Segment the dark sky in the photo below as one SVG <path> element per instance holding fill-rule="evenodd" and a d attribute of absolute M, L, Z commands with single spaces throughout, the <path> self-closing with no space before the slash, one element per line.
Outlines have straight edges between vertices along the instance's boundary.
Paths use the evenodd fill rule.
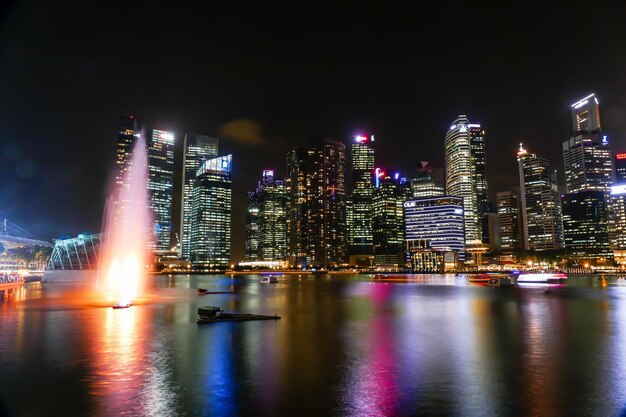
<path fill-rule="evenodd" d="M 346 140 L 359 131 L 377 134 L 377 162 L 381 167 L 412 169 L 420 159 L 443 165 L 443 136 L 457 114 L 464 113 L 487 130 L 487 168 L 491 196 L 517 184 L 514 150 L 522 138 L 530 151 L 546 156 L 562 172 L 560 147 L 570 130 L 569 103 L 594 91 L 600 99 L 603 125 L 615 151 L 626 150 L 626 7 L 623 1 L 558 2 L 546 7 L 542 2 L 514 1 L 462 7 L 443 1 L 380 2 L 374 7 L 361 2 L 308 6 L 295 2 L 273 5 L 268 2 L 208 2 L 202 7 L 173 2 L 138 5 L 133 2 L 89 1 L 15 1 L 0 7 L 0 215 L 44 238 L 99 230 L 103 203 L 113 164 L 118 116 L 133 113 L 145 127 L 174 130 L 181 139 L 185 132 L 232 136 L 221 143 L 222 153 L 234 152 L 233 253 L 238 260 L 243 251 L 244 194 L 253 187 L 264 167 L 284 171 L 284 154 L 291 148 L 321 136 Z"/>

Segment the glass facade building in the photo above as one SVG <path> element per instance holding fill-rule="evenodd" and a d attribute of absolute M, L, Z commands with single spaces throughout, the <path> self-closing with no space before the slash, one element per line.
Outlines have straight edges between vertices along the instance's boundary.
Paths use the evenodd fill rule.
<path fill-rule="evenodd" d="M 563 223 L 560 198 L 557 187 L 555 172 L 550 169 L 548 160 L 529 153 L 520 145 L 517 156 L 520 184 L 520 196 L 523 231 L 523 240 L 522 249 L 539 251 L 560 249 L 564 247 Z"/>
<path fill-rule="evenodd" d="M 521 240 L 520 235 L 520 222 L 519 201 L 517 193 L 510 191 L 496 193 L 497 213 L 499 232 L 500 249 L 504 252 L 510 252 L 519 249 Z"/>
<path fill-rule="evenodd" d="M 148 157 L 148 203 L 153 219 L 152 239 L 149 248 L 153 250 L 170 250 L 170 233 L 172 229 L 172 212 L 175 134 L 171 132 L 153 129 L 147 139 Z"/>
<path fill-rule="evenodd" d="M 344 262 L 347 254 L 346 199 L 345 179 L 346 165 L 345 144 L 331 140 L 324 140 L 320 146 L 311 148 L 297 148 L 287 153 L 287 174 L 285 180 L 287 199 L 287 231 L 290 263 L 298 267 L 311 266 L 327 266 Z"/>
<path fill-rule="evenodd" d="M 445 185 L 443 169 L 432 167 L 430 163 L 426 161 L 421 161 L 412 178 L 410 184 L 413 198 L 418 198 L 437 197 L 445 195 Z"/>
<path fill-rule="evenodd" d="M 228 155 L 205 160 L 201 165 L 197 173 L 192 196 L 192 208 L 190 246 L 190 259 L 193 266 L 208 269 L 224 269 L 229 267 L 230 263 L 231 239 L 232 173 L 232 155 Z"/>
<path fill-rule="evenodd" d="M 349 230 L 349 235 L 350 255 L 373 255 L 372 210 L 373 182 L 373 177 L 375 166 L 374 135 L 370 136 L 356 136 L 351 146 L 352 154 L 352 192 L 350 206 L 351 208 Z"/>
<path fill-rule="evenodd" d="M 279 261 L 286 260 L 288 256 L 286 211 L 287 203 L 286 190 L 284 180 L 275 177 L 273 170 L 264 170 L 261 179 L 255 191 L 248 193 L 248 202 L 246 224 L 246 261 Z"/>
<path fill-rule="evenodd" d="M 218 138 L 192 133 L 185 134 L 183 145 L 183 171 L 181 201 L 180 214 L 180 249 L 179 256 L 183 259 L 189 259 L 190 255 L 190 243 L 192 206 L 193 190 L 197 172 L 203 162 L 209 159 L 217 157 L 219 140 Z"/>
<path fill-rule="evenodd" d="M 580 192 L 567 194 L 562 197 L 562 204 L 565 245 L 571 252 L 574 257 L 581 260 L 596 259 L 608 259 L 614 257 L 609 248 L 609 238 L 608 234 L 605 195 L 604 191 L 582 191 Z"/>
<path fill-rule="evenodd" d="M 459 197 L 463 199 L 465 222 L 465 244 L 473 245 L 482 243 L 482 229 L 478 209 L 477 161 L 475 155 L 475 148 L 481 143 L 483 148 L 482 156 L 484 160 L 484 137 L 479 141 L 478 132 L 473 131 L 481 127 L 476 124 L 470 124 L 466 115 L 459 115 L 450 127 L 446 135 L 444 145 L 445 157 L 446 195 Z M 486 193 L 486 179 L 483 185 Z"/>
<path fill-rule="evenodd" d="M 112 210 L 114 211 L 113 222 L 118 223 L 118 216 L 122 206 L 128 202 L 121 201 L 121 190 L 130 185 L 125 183 L 130 167 L 133 148 L 140 133 L 139 132 L 135 118 L 132 116 L 123 116 L 119 118 L 118 130 L 116 148 L 116 162 L 115 185 Z"/>

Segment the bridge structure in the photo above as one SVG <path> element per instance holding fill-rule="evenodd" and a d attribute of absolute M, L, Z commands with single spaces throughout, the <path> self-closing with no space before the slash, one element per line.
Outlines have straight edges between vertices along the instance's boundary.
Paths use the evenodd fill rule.
<path fill-rule="evenodd" d="M 55 244 L 46 268 L 48 270 L 93 270 L 97 269 L 99 262 L 99 253 L 101 238 L 101 234 L 81 234 L 74 238 L 62 239 L 55 240 Z"/>
<path fill-rule="evenodd" d="M 1 224 L 0 229 L 0 241 L 5 249 L 12 249 L 27 246 L 53 247 L 52 243 L 51 243 L 39 238 L 21 227 L 4 219 Z"/>

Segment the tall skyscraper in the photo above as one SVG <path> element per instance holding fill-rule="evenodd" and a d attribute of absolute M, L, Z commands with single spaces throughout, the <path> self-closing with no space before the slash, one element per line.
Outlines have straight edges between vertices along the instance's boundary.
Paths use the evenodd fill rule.
<path fill-rule="evenodd" d="M 446 195 L 461 197 L 463 201 L 465 221 L 465 242 L 468 246 L 482 243 L 482 227 L 479 221 L 477 177 L 477 159 L 473 148 L 480 148 L 479 144 L 483 145 L 483 162 L 484 160 L 484 139 L 479 140 L 478 132 L 474 132 L 474 129 L 480 129 L 480 124 L 470 124 L 466 115 L 459 115 L 446 134 L 444 146 L 445 154 Z M 486 193 L 486 179 L 483 186 Z"/>
<path fill-rule="evenodd" d="M 112 209 L 115 213 L 113 222 L 117 222 L 117 214 L 125 202 L 120 201 L 121 195 L 121 190 L 130 184 L 124 184 L 125 179 L 130 168 L 131 159 L 133 148 L 139 133 L 136 121 L 133 115 L 128 116 L 123 116 L 119 118 L 119 124 L 116 149 L 116 173 L 115 180 L 114 199 Z"/>
<path fill-rule="evenodd" d="M 150 134 L 147 141 L 148 153 L 148 204 L 154 221 L 153 226 L 153 240 L 150 245 L 151 250 L 170 250 L 170 233 L 172 229 L 171 219 L 172 215 L 173 183 L 175 133 L 153 129 Z"/>
<path fill-rule="evenodd" d="M 520 248 L 521 237 L 520 236 L 520 223 L 519 202 L 517 193 L 510 191 L 506 191 L 497 193 L 497 213 L 499 230 L 500 248 L 504 253 L 509 253 Z"/>
<path fill-rule="evenodd" d="M 352 144 L 352 192 L 350 204 L 351 208 L 349 232 L 350 257 L 366 255 L 373 255 L 372 212 L 373 178 L 373 174 L 375 167 L 374 135 L 369 136 L 357 135 Z"/>
<path fill-rule="evenodd" d="M 475 167 L 476 185 L 476 208 L 481 230 L 480 233 L 483 244 L 489 244 L 489 239 L 488 214 L 490 213 L 488 197 L 488 190 L 486 172 L 486 151 L 485 132 L 479 123 L 469 123 L 467 127 L 470 140 L 472 155 Z"/>
<path fill-rule="evenodd" d="M 406 178 L 400 178 L 399 173 L 392 176 L 386 174 L 377 167 L 375 173 L 375 184 L 373 195 L 372 227 L 373 231 L 374 264 L 378 266 L 397 267 L 401 266 L 405 263 L 404 256 L 404 236 L 403 213 L 403 203 L 412 197 L 410 186 Z"/>
<path fill-rule="evenodd" d="M 286 206 L 287 198 L 284 180 L 275 177 L 273 170 L 264 170 L 262 177 L 255 191 L 248 193 L 248 203 L 246 229 L 246 261 L 279 261 L 286 260 L 288 256 L 287 237 Z"/>
<path fill-rule="evenodd" d="M 193 189 L 197 172 L 203 162 L 209 159 L 217 157 L 218 153 L 218 138 L 192 133 L 185 134 L 183 145 L 183 171 L 181 201 L 180 230 L 180 251 L 179 256 L 184 259 L 189 259 L 190 255 L 190 244 L 192 201 Z"/>
<path fill-rule="evenodd" d="M 576 102 L 571 105 L 572 115 L 572 129 L 575 134 L 581 132 L 593 132 L 601 130 L 599 107 L 599 102 L 594 93 L 593 93 Z"/>
<path fill-rule="evenodd" d="M 285 180 L 287 196 L 287 218 L 290 261 L 292 265 L 303 266 L 325 266 L 344 262 L 347 255 L 345 169 L 345 144 L 330 140 L 324 140 L 321 146 L 306 149 L 298 147 L 287 154 L 287 175 Z"/>
<path fill-rule="evenodd" d="M 524 233 L 523 248 L 537 251 L 559 249 L 564 248 L 563 224 L 560 198 L 557 187 L 555 172 L 550 169 L 548 160 L 529 153 L 520 145 L 517 155 L 520 183 L 520 194 L 522 221 Z"/>
<path fill-rule="evenodd" d="M 406 247 L 413 269 L 421 271 L 439 271 L 444 269 L 444 263 L 447 263 L 446 258 L 452 256 L 452 264 L 463 257 L 463 251 L 465 247 L 465 234 L 464 229 L 465 219 L 463 211 L 463 199 L 459 197 L 445 196 L 439 197 L 407 200 L 403 203 Z"/>
<path fill-rule="evenodd" d="M 192 264 L 196 267 L 212 269 L 221 269 L 228 268 L 230 261 L 231 242 L 232 170 L 232 155 L 228 155 L 205 160 L 198 170 L 193 189 L 190 246 L 190 255 Z"/>
<path fill-rule="evenodd" d="M 417 198 L 437 197 L 445 195 L 445 183 L 443 169 L 432 167 L 430 163 L 426 161 L 420 161 L 418 168 L 416 169 L 410 184 L 412 192 L 412 197 Z"/>
<path fill-rule="evenodd" d="M 604 191 L 582 191 L 563 195 L 562 202 L 565 246 L 572 251 L 572 255 L 580 260 L 599 259 L 608 259 L 614 257 L 609 248 L 609 240 L 607 228 L 607 219 L 605 197 Z"/>

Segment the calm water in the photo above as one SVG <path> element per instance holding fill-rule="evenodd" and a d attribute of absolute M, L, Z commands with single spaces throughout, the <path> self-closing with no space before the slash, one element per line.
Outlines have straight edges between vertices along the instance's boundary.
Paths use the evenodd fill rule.
<path fill-rule="evenodd" d="M 314 277 L 285 276 L 279 284 L 260 285 L 258 276 L 221 277 L 209 276 L 155 277 L 156 286 L 151 289 L 152 302 L 125 310 L 98 307 L 82 301 L 79 293 L 67 293 L 60 287 L 42 289 L 39 283 L 27 284 L 14 300 L 0 302 L 0 415 L 19 416 L 101 415 L 192 416 L 401 416 L 405 415 L 570 416 L 619 415 L 626 406 L 626 281 L 594 277 L 572 278 L 567 286 L 545 293 L 545 287 L 491 288 L 473 285 L 458 277 L 419 277 L 407 282 L 381 283 L 354 276 Z M 198 326 L 195 321 L 197 306 L 217 305 L 228 311 L 281 315 L 283 320 L 237 323 L 215 323 Z M 219 291 L 234 289 L 238 294 L 197 296 L 194 289 L 198 287 Z"/>

